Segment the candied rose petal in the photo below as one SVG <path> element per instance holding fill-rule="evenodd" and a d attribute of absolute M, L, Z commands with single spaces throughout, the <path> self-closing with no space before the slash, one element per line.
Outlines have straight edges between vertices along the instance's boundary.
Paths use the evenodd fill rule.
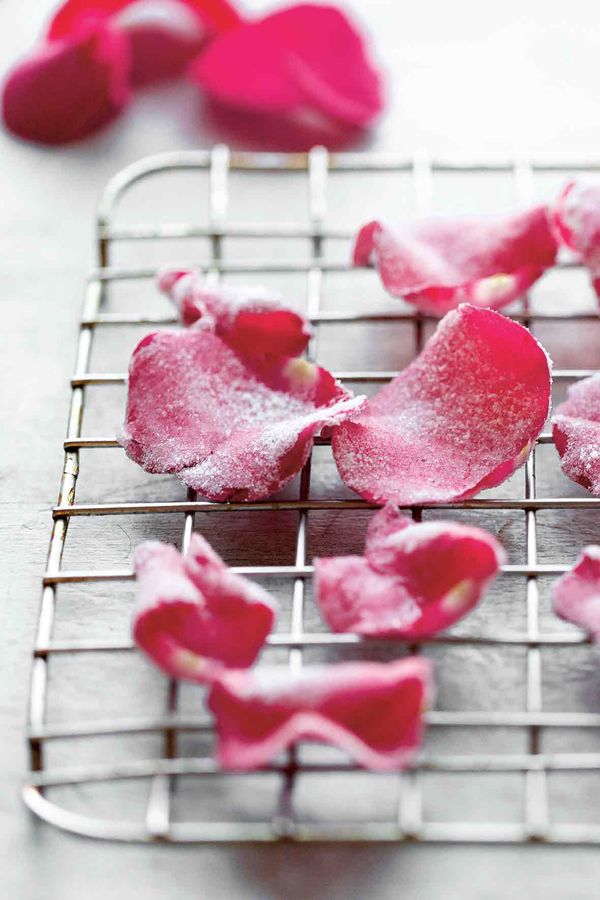
<path fill-rule="evenodd" d="M 153 541 L 142 544 L 135 550 L 134 561 L 137 581 L 138 605 L 134 618 L 133 631 L 136 645 L 170 677 L 201 681 L 209 680 L 224 667 L 245 668 L 253 663 L 271 630 L 274 619 L 274 607 L 267 593 L 257 585 L 230 571 L 203 537 L 193 534 L 187 556 L 180 554 L 173 546 Z"/>
<path fill-rule="evenodd" d="M 137 345 L 130 362 L 127 419 L 120 439 L 128 455 L 150 473 L 171 472 L 206 497 L 215 500 L 257 500 L 275 493 L 300 470 L 309 455 L 314 436 L 327 426 L 336 425 L 361 408 L 365 398 L 354 398 L 326 371 L 299 357 L 244 359 L 212 332 L 196 329 L 149 334 Z"/>
<path fill-rule="evenodd" d="M 4 121 L 10 131 L 24 139 L 52 144 L 73 141 L 84 137 L 110 121 L 122 111 L 129 99 L 128 81 L 130 64 L 129 44 L 122 34 L 109 26 L 95 25 L 84 28 L 70 40 L 58 40 L 45 43 L 12 69 L 3 87 L 2 110 Z"/>
<path fill-rule="evenodd" d="M 233 348 L 245 356 L 273 355 L 278 356 L 298 356 L 305 350 L 311 335 L 310 325 L 304 317 L 285 306 L 281 298 L 261 288 L 210 287 L 197 271 L 166 269 L 159 275 L 158 282 L 159 288 L 170 297 L 178 310 L 182 323 L 189 326 L 199 322 L 201 327 L 210 326 L 213 331 Z"/>
<path fill-rule="evenodd" d="M 577 254 L 588 269 L 596 295 L 600 298 L 600 184 L 582 184 L 572 181 L 564 187 L 553 209 L 553 222 L 561 239 L 566 246 Z"/>
<path fill-rule="evenodd" d="M 556 614 L 580 627 L 588 633 L 596 643 L 600 641 L 600 545 L 591 545 L 584 548 L 577 562 L 571 570 L 560 577 L 554 584 L 552 588 L 553 607 Z"/>
<path fill-rule="evenodd" d="M 410 765 L 420 746 L 424 728 L 422 714 L 431 692 L 431 663 L 426 659 L 410 658 L 387 664 L 367 662 L 356 662 L 306 668 L 293 675 L 289 670 L 260 667 L 251 671 L 229 671 L 221 674 L 211 688 L 207 704 L 215 716 L 218 742 L 217 757 L 222 768 L 244 770 L 262 767 L 272 760 L 283 750 L 301 740 L 314 740 L 334 745 L 347 753 L 362 766 L 376 770 L 394 770 Z"/>
<path fill-rule="evenodd" d="M 418 358 L 365 404 L 361 412 L 333 430 L 332 449 L 343 482 L 368 500 L 382 504 L 389 500 L 401 506 L 451 502 L 471 497 L 480 491 L 498 485 L 523 464 L 546 419 L 550 401 L 550 363 L 544 350 L 524 327 L 498 313 L 465 305 L 447 314 Z"/>
<path fill-rule="evenodd" d="M 596 375 L 579 381 L 568 389 L 566 401 L 557 407 L 552 418 L 553 437 L 556 448 L 561 458 L 561 469 L 571 480 L 582 485 L 595 495 L 600 497 L 600 376 Z"/>
<path fill-rule="evenodd" d="M 215 99 L 224 104 L 257 111 L 289 113 L 307 107 L 317 110 L 324 116 L 355 125 L 366 126 L 382 111 L 381 75 L 369 60 L 365 41 L 355 26 L 342 11 L 332 6 L 313 4 L 299 4 L 280 10 L 259 20 L 242 24 L 217 37 L 201 56 L 193 68 L 192 77 Z"/>
<path fill-rule="evenodd" d="M 353 265 L 358 266 L 376 265 L 386 290 L 413 303 L 424 312 L 440 316 L 464 302 L 483 308 L 498 308 L 521 296 L 555 261 L 557 245 L 552 232 L 546 207 L 540 206 L 526 211 L 503 216 L 423 220 L 394 229 L 378 221 L 369 222 L 358 232 L 353 253 Z"/>
<path fill-rule="evenodd" d="M 477 603 L 504 560 L 503 550 L 493 536 L 483 530 L 450 522 L 414 523 L 390 504 L 376 514 L 371 521 L 367 537 L 365 555 L 315 559 L 315 599 L 326 622 L 333 631 L 357 633 L 372 636 L 399 636 L 407 638 L 420 638 L 430 636 L 448 627 L 468 613 Z"/>

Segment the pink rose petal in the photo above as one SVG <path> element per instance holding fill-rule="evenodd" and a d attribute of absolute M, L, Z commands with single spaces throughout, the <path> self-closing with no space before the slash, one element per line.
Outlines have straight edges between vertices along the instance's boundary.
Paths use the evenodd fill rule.
<path fill-rule="evenodd" d="M 332 444 L 337 467 L 344 482 L 367 500 L 382 504 L 389 500 L 401 506 L 451 502 L 471 497 L 483 489 L 497 486 L 523 464 L 547 417 L 550 400 L 550 365 L 545 351 L 524 327 L 496 312 L 465 305 L 446 315 L 419 357 L 371 399 L 360 413 L 333 430 Z"/>
<path fill-rule="evenodd" d="M 150 473 L 171 472 L 204 496 L 214 500 L 258 500 L 274 494 L 301 469 L 309 455 L 314 437 L 326 427 L 340 423 L 362 407 L 365 398 L 354 398 L 325 370 L 297 357 L 266 357 L 261 360 L 244 359 L 218 337 L 207 330 L 191 329 L 150 334 L 139 343 L 130 362 L 127 419 L 120 439 L 128 455 Z"/>
<path fill-rule="evenodd" d="M 217 32 L 232 27 L 240 22 L 240 17 L 233 5 L 225 0 L 172 0 L 172 2 L 147 2 L 147 0 L 66 0 L 52 18 L 47 35 L 51 39 L 69 37 L 83 24 L 91 20 L 95 22 L 115 17 L 121 22 L 132 13 L 142 18 L 149 16 L 148 9 L 152 14 L 153 8 L 157 8 L 165 25 L 166 30 L 173 30 L 173 19 L 179 16 L 178 6 L 184 7 L 208 29 Z"/>
<path fill-rule="evenodd" d="M 268 595 L 257 585 L 231 572 L 202 536 L 194 534 L 191 539 L 188 554 L 183 556 L 173 546 L 152 541 L 141 545 L 135 550 L 134 561 L 137 581 L 138 603 L 133 626 L 134 639 L 138 647 L 170 677 L 203 682 L 209 680 L 225 666 L 245 668 L 254 662 L 272 628 L 274 617 L 274 607 Z"/>
<path fill-rule="evenodd" d="M 587 185 L 571 182 L 563 189 L 553 210 L 553 221 L 563 243 L 577 254 L 588 269 L 596 295 L 600 300 L 600 185 Z"/>
<path fill-rule="evenodd" d="M 214 40 L 193 68 L 192 76 L 210 96 L 224 104 L 258 112 L 294 113 L 308 106 L 326 117 L 362 127 L 370 124 L 383 109 L 381 76 L 369 60 L 364 39 L 345 14 L 335 7 L 315 4 L 298 4 L 273 13 L 260 20 L 243 24 L 226 32 Z"/>
<path fill-rule="evenodd" d="M 556 581 L 552 589 L 553 607 L 557 615 L 579 626 L 591 636 L 594 642 L 600 642 L 600 546 L 591 545 L 584 548 L 575 566 Z"/>
<path fill-rule="evenodd" d="M 270 762 L 283 750 L 301 740 L 314 740 L 334 745 L 344 751 L 359 764 L 372 770 L 395 770 L 409 766 L 419 749 L 423 733 L 422 713 L 430 694 L 431 663 L 426 659 L 410 658 L 387 664 L 360 662 L 307 668 L 294 675 L 287 670 L 260 667 L 252 671 L 231 671 L 223 673 L 213 685 L 207 702 L 215 716 L 218 740 L 217 755 L 222 768 L 245 770 L 259 768 Z"/>
<path fill-rule="evenodd" d="M 557 247 L 550 225 L 546 207 L 540 206 L 527 211 L 503 216 L 462 219 L 432 219 L 405 225 L 395 230 L 377 221 L 370 222 L 360 230 L 355 243 L 353 261 L 355 266 L 376 265 L 386 290 L 415 304 L 420 310 L 435 315 L 442 315 L 464 302 L 480 307 L 496 309 L 519 297 L 555 262 Z"/>
<path fill-rule="evenodd" d="M 307 346 L 311 333 L 310 325 L 301 315 L 286 307 L 280 298 L 262 289 L 251 288 L 239 289 L 228 287 L 209 287 L 199 273 L 189 270 L 165 269 L 158 278 L 159 288 L 171 298 L 177 308 L 183 324 L 188 326 L 197 323 L 202 327 L 209 327 L 228 344 L 244 356 L 274 355 L 279 356 L 296 356 L 302 353 Z"/>
<path fill-rule="evenodd" d="M 122 111 L 129 99 L 129 87 L 128 83 L 130 63 L 129 44 L 122 34 L 107 25 L 90 25 L 68 40 L 57 40 L 43 44 L 36 52 L 12 69 L 4 85 L 2 103 L 2 114 L 7 128 L 21 138 L 50 144 L 68 142 L 82 138 L 110 121 Z"/>
<path fill-rule="evenodd" d="M 568 389 L 567 400 L 557 407 L 552 419 L 554 443 L 561 458 L 561 469 L 571 480 L 582 485 L 595 495 L 600 497 L 600 374 L 579 381 Z"/>
<path fill-rule="evenodd" d="M 412 639 L 431 636 L 455 623 L 475 606 L 504 561 L 504 551 L 492 535 L 480 529 L 449 522 L 430 522 L 419 524 L 400 514 L 394 506 L 388 505 L 375 515 L 369 524 L 365 555 L 315 559 L 315 599 L 328 626 L 335 632 L 351 632 L 372 636 L 394 636 Z"/>

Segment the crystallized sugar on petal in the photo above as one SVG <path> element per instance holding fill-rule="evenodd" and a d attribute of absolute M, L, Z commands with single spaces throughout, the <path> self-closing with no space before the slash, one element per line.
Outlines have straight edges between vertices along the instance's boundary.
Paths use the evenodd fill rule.
<path fill-rule="evenodd" d="M 553 210 L 553 221 L 559 235 L 564 244 L 578 254 L 584 264 L 589 270 L 595 292 L 600 300 L 600 185 L 594 184 L 587 185 L 571 182 L 563 189 Z"/>
<path fill-rule="evenodd" d="M 222 673 L 213 685 L 207 702 L 216 719 L 218 761 L 223 768 L 245 770 L 259 768 L 270 762 L 283 750 L 302 740 L 311 740 L 331 744 L 341 749 L 362 766 L 375 770 L 396 770 L 410 765 L 420 746 L 424 727 L 423 712 L 431 693 L 431 665 L 428 660 L 412 658 L 389 663 L 356 662 L 317 667 L 306 667 L 296 674 L 281 668 L 260 667 L 252 671 L 231 671 Z"/>
<path fill-rule="evenodd" d="M 540 206 L 527 211 L 503 216 L 462 219 L 435 219 L 419 221 L 393 229 L 378 221 L 370 222 L 360 230 L 355 243 L 353 261 L 355 266 L 376 266 L 387 291 L 414 303 L 421 311 L 440 316 L 464 302 L 480 307 L 497 309 L 522 295 L 555 261 L 557 245 L 550 226 L 546 207 Z"/>
<path fill-rule="evenodd" d="M 370 523 L 364 555 L 315 559 L 315 597 L 324 619 L 334 632 L 351 632 L 372 636 L 395 636 L 409 639 L 428 637 L 448 627 L 468 613 L 477 603 L 504 560 L 503 550 L 493 536 L 483 530 L 448 522 L 414 523 L 390 504 L 374 515 Z"/>
<path fill-rule="evenodd" d="M 210 287 L 197 271 L 166 269 L 158 277 L 158 286 L 173 302 L 177 308 L 183 324 L 211 329 L 227 343 L 244 356 L 296 356 L 301 354 L 307 346 L 311 333 L 310 324 L 300 314 L 286 307 L 280 297 L 261 288 Z"/>
<path fill-rule="evenodd" d="M 146 542 L 136 549 L 134 558 L 138 595 L 138 606 L 134 617 L 133 632 L 136 645 L 169 676 L 203 682 L 211 680 L 223 667 L 244 668 L 253 663 L 273 626 L 274 608 L 268 594 L 257 585 L 231 572 L 203 538 L 195 533 L 191 540 L 188 555 L 181 555 L 173 546 L 156 542 Z"/>
<path fill-rule="evenodd" d="M 526 459 L 545 422 L 549 409 L 551 380 L 549 360 L 544 350 L 524 327 L 493 311 L 463 305 L 445 317 L 419 357 L 369 401 L 361 412 L 334 430 L 332 438 L 333 453 L 341 476 L 346 484 L 366 499 L 381 504 L 391 501 L 401 506 L 449 502 L 468 498 L 507 479 Z"/>
<path fill-rule="evenodd" d="M 600 497 L 600 376 L 596 375 L 580 381 L 568 389 L 567 400 L 556 408 L 552 421 L 554 442 L 560 456 L 562 470 L 571 480 L 582 485 L 595 495 Z"/>
<path fill-rule="evenodd" d="M 150 473 L 171 472 L 205 496 L 214 500 L 259 500 L 276 492 L 300 470 L 309 455 L 313 439 L 323 428 L 339 424 L 363 407 L 365 398 L 354 398 L 326 371 L 300 358 L 266 358 L 252 361 L 244 359 L 212 332 L 193 329 L 155 333 L 143 339 L 135 350 L 130 364 L 127 415 L 120 439 L 128 455 Z"/>
<path fill-rule="evenodd" d="M 575 566 L 556 581 L 552 589 L 553 607 L 557 615 L 577 625 L 588 633 L 596 643 L 600 642 L 600 545 L 591 545 L 584 548 Z"/>

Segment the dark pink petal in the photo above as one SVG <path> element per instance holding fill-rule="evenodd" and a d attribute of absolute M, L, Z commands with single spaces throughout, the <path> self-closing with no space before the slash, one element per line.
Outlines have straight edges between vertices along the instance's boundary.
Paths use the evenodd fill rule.
<path fill-rule="evenodd" d="M 309 324 L 301 315 L 286 307 L 280 298 L 262 289 L 253 288 L 239 289 L 228 287 L 209 287 L 199 273 L 193 271 L 167 269 L 161 273 L 158 280 L 159 288 L 171 298 L 177 308 L 184 326 L 199 323 L 201 327 L 209 327 L 228 344 L 244 356 L 296 356 L 302 353 L 307 346 L 311 333 Z"/>
<path fill-rule="evenodd" d="M 220 765 L 225 768 L 243 770 L 259 768 L 270 762 L 283 750 L 301 740 L 312 740 L 331 744 L 343 750 L 362 766 L 376 770 L 393 770 L 409 766 L 420 747 L 423 731 L 422 713 L 430 695 L 431 665 L 427 659 L 411 658 L 387 664 L 362 662 L 307 668 L 294 675 L 285 669 L 259 668 L 249 672 L 231 671 L 223 673 L 214 684 L 207 703 L 215 716 L 218 740 L 217 754 Z"/>
<path fill-rule="evenodd" d="M 137 581 L 138 605 L 134 618 L 133 631 L 136 645 L 171 677 L 203 682 L 209 680 L 224 667 L 245 668 L 253 663 L 271 630 L 274 619 L 274 607 L 268 595 L 257 585 L 231 572 L 203 538 L 195 533 L 191 540 L 188 554 L 184 557 L 173 546 L 156 542 L 146 542 L 135 550 L 134 561 Z"/>
<path fill-rule="evenodd" d="M 589 271 L 595 292 L 600 300 L 600 185 L 587 185 L 571 182 L 563 189 L 553 210 L 553 221 L 563 243 L 577 254 Z"/>
<path fill-rule="evenodd" d="M 430 636 L 448 627 L 466 615 L 477 603 L 504 560 L 503 550 L 496 540 L 485 531 L 451 522 L 432 522 L 416 524 L 389 505 L 376 514 L 370 523 L 365 555 L 315 559 L 315 597 L 325 621 L 334 632 L 351 632 L 372 636 L 397 636 L 411 639 Z"/>
<path fill-rule="evenodd" d="M 131 83 L 136 87 L 141 87 L 181 75 L 188 67 L 204 46 L 206 38 L 204 34 L 185 34 L 156 25 L 146 24 L 127 27 L 126 33 L 130 43 L 132 60 L 131 73 Z"/>
<path fill-rule="evenodd" d="M 8 129 L 21 138 L 46 143 L 62 143 L 82 138 L 108 122 L 121 112 L 129 100 L 128 82 L 130 63 L 129 44 L 122 34 L 107 26 L 96 25 L 85 28 L 70 40 L 57 40 L 45 44 L 11 71 L 3 89 L 3 118 Z"/>
<path fill-rule="evenodd" d="M 337 467 L 346 484 L 366 499 L 382 504 L 389 500 L 401 506 L 449 502 L 469 498 L 480 491 L 500 484 L 524 463 L 547 417 L 550 399 L 550 365 L 545 351 L 524 327 L 496 312 L 463 305 L 445 317 L 419 357 L 404 371 L 375 395 L 358 415 L 334 429 L 332 444 Z"/>
<path fill-rule="evenodd" d="M 578 382 L 568 389 L 567 400 L 556 408 L 552 421 L 554 442 L 561 459 L 561 468 L 570 479 L 582 485 L 594 494 L 600 497 L 600 376 L 596 375 Z"/>
<path fill-rule="evenodd" d="M 577 625 L 587 632 L 595 642 L 600 642 L 600 545 L 591 545 L 584 548 L 575 566 L 556 581 L 552 589 L 553 607 L 557 615 Z"/>
<path fill-rule="evenodd" d="M 48 35 L 50 39 L 69 37 L 82 25 L 90 21 L 98 21 L 121 16 L 133 8 L 145 15 L 144 7 L 161 6 L 166 8 L 171 18 L 178 13 L 172 11 L 178 4 L 185 7 L 211 31 L 222 31 L 239 23 L 240 17 L 233 5 L 225 0 L 177 0 L 171 3 L 146 3 L 140 0 L 91 0 L 67 0 L 55 14 L 49 26 Z"/>
<path fill-rule="evenodd" d="M 129 456 L 149 472 L 171 472 L 206 497 L 215 500 L 257 500 L 275 493 L 301 469 L 309 454 L 315 436 L 327 426 L 337 424 L 362 407 L 364 398 L 354 398 L 325 370 L 299 358 L 244 359 L 210 331 L 193 329 L 150 334 L 139 343 L 130 362 L 127 420 L 120 438 Z"/>
<path fill-rule="evenodd" d="M 413 303 L 421 310 L 436 315 L 442 315 L 465 301 L 475 306 L 496 309 L 519 297 L 555 262 L 557 247 L 550 225 L 547 208 L 540 206 L 527 211 L 509 215 L 463 219 L 430 219 L 393 229 L 377 221 L 370 222 L 362 228 L 357 237 L 353 254 L 354 266 L 374 265 L 378 270 L 386 290 Z"/>
<path fill-rule="evenodd" d="M 317 110 L 324 116 L 355 125 L 366 126 L 382 111 L 381 75 L 369 61 L 365 41 L 345 14 L 335 7 L 313 4 L 299 4 L 274 13 L 260 20 L 240 25 L 215 39 L 193 68 L 193 76 L 206 92 L 221 103 L 258 112 L 292 113 L 304 107 Z"/>

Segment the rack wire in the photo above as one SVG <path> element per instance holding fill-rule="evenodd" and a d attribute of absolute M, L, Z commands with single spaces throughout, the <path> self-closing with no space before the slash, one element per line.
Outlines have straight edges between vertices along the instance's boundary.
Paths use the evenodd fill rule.
<path fill-rule="evenodd" d="M 600 768 L 600 706 L 588 698 L 585 704 L 545 707 L 544 653 L 584 649 L 589 642 L 581 632 L 559 625 L 546 629 L 540 624 L 543 581 L 566 571 L 573 560 L 540 561 L 539 515 L 567 510 L 597 520 L 600 501 L 562 480 L 563 493 L 547 497 L 536 493 L 536 463 L 542 446 L 552 443 L 548 432 L 541 435 L 527 463 L 518 496 L 488 496 L 435 508 L 475 517 L 483 511 L 524 518 L 523 559 L 504 566 L 499 589 L 515 582 L 525 587 L 525 627 L 509 627 L 505 615 L 491 616 L 487 628 L 458 629 L 410 646 L 401 641 L 372 641 L 348 634 L 330 634 L 307 622 L 312 574 L 308 551 L 310 516 L 327 511 L 338 531 L 373 506 L 339 488 L 326 497 L 314 496 L 310 458 L 300 476 L 297 495 L 262 502 L 221 504 L 202 500 L 191 490 L 184 498 L 79 503 L 75 494 L 81 469 L 94 449 L 122 453 L 112 434 L 84 436 L 83 423 L 90 390 L 125 385 L 124 371 L 96 373 L 91 366 L 96 337 L 107 326 L 124 329 L 174 324 L 171 313 L 107 311 L 107 294 L 113 286 L 154 276 L 155 266 L 113 264 L 113 248 L 150 242 L 207 240 L 210 254 L 202 266 L 213 281 L 234 275 L 299 274 L 306 280 L 307 312 L 315 331 L 308 354 L 319 361 L 320 328 L 327 324 L 406 323 L 412 330 L 412 355 L 421 351 L 431 321 L 399 302 L 377 311 L 357 309 L 351 292 L 343 309 L 323 308 L 324 279 L 331 273 L 353 271 L 328 250 L 333 243 L 351 239 L 359 220 L 347 228 L 328 223 L 328 185 L 339 173 L 363 178 L 371 172 L 410 177 L 418 214 L 431 209 L 435 178 L 442 173 L 462 176 L 500 174 L 512 178 L 517 201 L 530 203 L 539 173 L 600 172 L 600 159 L 491 159 L 484 161 L 364 154 L 329 155 L 322 147 L 297 155 L 235 153 L 220 145 L 211 151 L 159 154 L 129 167 L 111 180 L 100 200 L 97 223 L 98 268 L 89 279 L 80 327 L 58 503 L 55 507 L 34 652 L 28 723 L 31 770 L 24 788 L 24 801 L 41 818 L 65 830 L 97 838 L 131 841 L 204 842 L 297 840 L 600 843 L 600 820 L 590 820 L 587 788 L 580 792 L 581 806 L 567 819 L 555 819 L 550 781 L 555 775 L 598 776 Z M 295 518 L 293 558 L 289 564 L 260 563 L 233 567 L 241 574 L 291 586 L 289 629 L 271 635 L 268 645 L 282 663 L 297 671 L 310 651 L 321 650 L 345 658 L 359 651 L 364 654 L 435 652 L 439 660 L 456 649 L 475 653 L 494 652 L 491 668 L 509 666 L 507 654 L 517 650 L 525 655 L 524 707 L 445 708 L 443 702 L 428 714 L 429 736 L 421 758 L 411 771 L 393 776 L 365 775 L 344 758 L 304 754 L 302 746 L 253 776 L 220 773 L 203 741 L 211 738 L 211 720 L 202 714 L 199 689 L 191 712 L 181 711 L 181 688 L 169 682 L 162 712 L 84 717 L 60 709 L 64 693 L 54 683 L 52 670 L 57 660 L 96 660 L 96 689 L 118 691 L 107 660 L 134 651 L 130 640 L 92 637 L 65 640 L 54 636 L 64 588 L 100 587 L 104 603 L 117 583 L 126 588 L 134 578 L 130 566 L 68 568 L 62 563 L 70 525 L 83 517 L 101 528 L 107 517 L 149 516 L 152 524 L 167 516 L 182 517 L 181 547 L 186 549 L 199 514 L 228 519 L 242 513 L 257 517 L 266 510 Z M 178 222 L 124 225 L 115 222 L 117 208 L 134 185 L 173 172 L 206 173 L 209 180 L 208 223 Z M 233 222 L 228 214 L 231 173 L 268 178 L 276 172 L 307 180 L 309 214 L 304 222 Z M 438 819 L 428 811 L 428 777 L 466 776 L 468 796 L 481 792 L 483 816 L 460 816 L 460 808 Z M 318 777 L 327 797 L 331 778 L 341 778 L 356 815 L 330 818 L 324 810 L 304 818 L 296 808 L 298 785 L 304 776 Z M 277 782 L 272 804 L 263 818 L 218 809 L 228 778 L 238 778 L 242 808 L 256 790 L 257 779 L 269 777 Z M 556 312 L 537 310 L 525 296 L 511 314 L 530 328 L 547 322 L 590 323 L 598 320 L 594 307 L 578 311 L 570 304 Z M 517 778 L 519 815 L 494 815 L 491 803 L 504 795 L 503 782 L 486 797 L 479 776 Z M 366 778 L 385 780 L 392 807 L 382 816 L 360 811 L 364 795 L 357 786 Z M 396 372 L 385 369 L 337 370 L 338 378 L 367 388 L 388 381 Z M 268 257 L 260 249 L 273 239 L 307 241 L 305 257 Z M 197 805 L 185 819 L 175 815 L 176 802 L 191 779 L 199 784 Z M 229 259 L 224 246 L 231 238 L 251 239 L 260 250 L 247 259 Z M 142 785 L 144 800 L 139 816 L 125 815 L 124 784 Z M 89 786 L 108 787 L 117 799 L 117 812 L 104 817 Z M 595 368 L 557 368 L 554 382 L 559 386 L 595 372 Z M 126 757 L 108 762 L 103 737 L 124 743 Z M 129 741 L 145 736 L 156 738 L 150 756 L 137 749 L 128 757 Z M 84 810 L 71 809 L 59 793 L 73 786 Z M 52 746 L 67 746 L 58 767 L 50 762 Z M 203 800 L 209 792 L 218 814 L 207 819 Z M 573 740 L 566 751 L 550 739 L 556 733 Z M 79 676 L 70 669 L 70 696 L 77 693 Z M 416 519 L 433 511 L 428 506 L 411 510 Z M 185 739 L 199 740 L 186 751 Z"/>

